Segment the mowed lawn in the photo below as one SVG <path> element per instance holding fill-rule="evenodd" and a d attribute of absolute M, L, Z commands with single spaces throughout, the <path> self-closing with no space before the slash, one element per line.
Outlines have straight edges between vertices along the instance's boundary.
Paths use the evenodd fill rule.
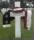
<path fill-rule="evenodd" d="M 15 20 L 14 20 L 10 22 L 11 26 L 11 27 L 4 28 L 2 27 L 3 23 L 3 17 L 0 13 L 0 40 L 11 40 L 15 38 Z M 21 24 L 21 32 L 22 34 L 21 33 L 21 37 L 22 35 L 21 40 L 32 40 L 33 35 L 34 31 L 34 8 L 33 10 L 32 21 L 31 30 L 29 31 L 25 30 L 24 27 L 24 22 L 22 26 Z"/>

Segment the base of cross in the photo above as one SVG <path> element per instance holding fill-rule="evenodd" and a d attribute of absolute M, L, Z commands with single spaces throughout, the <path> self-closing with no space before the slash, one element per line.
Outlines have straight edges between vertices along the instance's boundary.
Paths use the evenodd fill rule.
<path fill-rule="evenodd" d="M 17 38 L 14 40 L 21 40 L 21 38 Z"/>

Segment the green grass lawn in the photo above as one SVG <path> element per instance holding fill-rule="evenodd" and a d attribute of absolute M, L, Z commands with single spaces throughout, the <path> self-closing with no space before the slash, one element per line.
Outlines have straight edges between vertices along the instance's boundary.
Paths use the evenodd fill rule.
<path fill-rule="evenodd" d="M 0 16 L 0 39 L 6 40 L 4 39 L 6 39 L 10 40 L 15 38 L 15 22 L 14 19 L 11 23 L 11 27 L 3 28 L 2 25 L 2 21 L 3 19 L 1 14 Z M 32 23 L 31 30 L 30 31 L 26 31 L 24 28 L 24 25 L 21 26 L 21 28 L 22 38 L 20 39 L 24 40 L 22 39 L 27 40 L 31 40 L 32 39 L 32 35 L 34 31 L 34 10 L 33 12 L 32 19 Z"/>

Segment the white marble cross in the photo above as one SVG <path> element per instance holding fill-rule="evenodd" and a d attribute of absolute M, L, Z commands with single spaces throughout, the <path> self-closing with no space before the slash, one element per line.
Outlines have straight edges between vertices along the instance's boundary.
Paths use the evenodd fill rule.
<path fill-rule="evenodd" d="M 21 20 L 21 16 L 25 16 L 25 12 L 24 11 L 20 13 L 18 13 L 10 12 L 10 17 L 15 17 L 15 38 L 21 38 L 21 23 L 20 25 Z M 22 8 L 17 9 L 20 10 L 22 10 Z M 16 9 L 13 10 L 16 11 Z"/>

